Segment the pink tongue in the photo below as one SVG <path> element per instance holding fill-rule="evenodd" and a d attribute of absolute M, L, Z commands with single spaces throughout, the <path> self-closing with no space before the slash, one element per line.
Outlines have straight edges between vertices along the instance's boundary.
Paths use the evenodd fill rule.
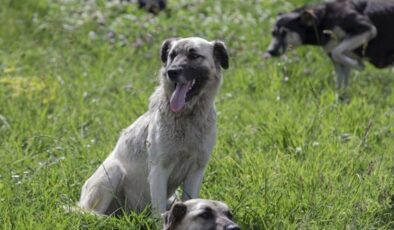
<path fill-rule="evenodd" d="M 176 88 L 173 93 L 170 100 L 170 107 L 173 112 L 178 112 L 183 108 L 185 104 L 186 94 L 191 84 L 191 82 L 186 82 L 188 83 L 177 83 Z"/>

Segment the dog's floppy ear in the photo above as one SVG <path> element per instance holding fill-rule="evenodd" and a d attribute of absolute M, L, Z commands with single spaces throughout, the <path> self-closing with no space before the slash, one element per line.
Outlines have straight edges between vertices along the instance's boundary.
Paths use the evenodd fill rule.
<path fill-rule="evenodd" d="M 175 229 L 175 226 L 183 219 L 186 214 L 187 210 L 187 206 L 185 204 L 178 202 L 174 204 L 170 210 L 163 214 L 164 220 L 165 230 L 171 230 Z"/>
<path fill-rule="evenodd" d="M 315 11 L 312 9 L 305 9 L 300 15 L 300 22 L 305 25 L 309 26 L 313 26 L 316 22 L 317 17 Z"/>
<path fill-rule="evenodd" d="M 168 53 L 171 47 L 173 42 L 177 40 L 176 38 L 169 38 L 167 39 L 162 43 L 161 48 L 160 54 L 162 62 L 165 63 L 167 61 Z"/>
<path fill-rule="evenodd" d="M 227 49 L 223 41 L 214 41 L 213 47 L 213 51 L 214 57 L 220 64 L 221 67 L 225 69 L 228 69 L 229 65 L 229 57 L 227 51 Z"/>

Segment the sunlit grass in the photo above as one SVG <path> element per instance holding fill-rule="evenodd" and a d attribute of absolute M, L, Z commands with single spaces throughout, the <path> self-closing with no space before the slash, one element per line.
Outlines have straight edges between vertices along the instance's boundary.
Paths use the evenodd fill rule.
<path fill-rule="evenodd" d="M 219 129 L 217 143 L 207 170 L 201 193 L 202 198 L 223 200 L 233 208 L 237 222 L 245 229 L 394 229 L 394 116 L 393 71 L 389 69 L 378 71 L 369 66 L 365 72 L 354 74 L 350 89 L 352 98 L 349 104 L 336 104 L 332 65 L 319 48 L 305 47 L 291 51 L 287 58 L 264 61 L 260 58 L 270 41 L 270 26 L 277 12 L 288 10 L 309 1 L 235 1 L 169 0 L 170 12 L 162 13 L 156 17 L 139 10 L 135 5 L 108 6 L 106 1 L 51 1 L 42 0 L 34 1 L 3 0 L 0 9 L 0 156 L 0 226 L 6 229 L 156 229 L 160 227 L 148 213 L 132 214 L 122 218 L 109 217 L 99 218 L 75 213 L 65 214 L 63 206 L 72 205 L 78 200 L 81 186 L 112 149 L 121 131 L 146 111 L 149 96 L 157 83 L 157 74 L 160 67 L 159 48 L 164 39 L 170 37 L 201 36 L 211 40 L 220 39 L 226 41 L 230 54 L 230 69 L 224 72 L 224 83 L 216 101 Z"/>

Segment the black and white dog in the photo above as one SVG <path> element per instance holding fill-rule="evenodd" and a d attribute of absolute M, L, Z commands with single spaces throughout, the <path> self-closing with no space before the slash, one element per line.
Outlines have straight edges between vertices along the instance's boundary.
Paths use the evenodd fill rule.
<path fill-rule="evenodd" d="M 282 13 L 278 15 L 277 19 L 272 31 L 273 39 L 264 57 L 279 56 L 286 52 L 288 47 L 303 45 L 315 45 L 322 46 L 333 62 L 337 78 L 337 89 L 346 89 L 349 77 L 351 73 L 351 69 L 363 70 L 364 66 L 362 61 L 364 58 L 378 68 L 384 68 L 394 63 L 394 0 L 337 0 L 329 2 L 313 5 L 307 5 L 288 13 Z"/>

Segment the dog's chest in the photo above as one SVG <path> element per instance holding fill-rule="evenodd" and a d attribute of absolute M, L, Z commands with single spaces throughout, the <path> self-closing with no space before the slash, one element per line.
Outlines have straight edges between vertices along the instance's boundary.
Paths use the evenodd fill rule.
<path fill-rule="evenodd" d="M 204 166 L 204 161 L 200 158 L 204 157 L 201 155 L 197 155 L 200 153 L 196 153 L 188 151 L 179 151 L 174 158 L 167 162 L 168 165 L 171 166 L 172 170 L 170 174 L 168 182 L 168 186 L 169 190 L 172 190 L 179 186 L 185 179 L 189 172 L 193 171 Z"/>
<path fill-rule="evenodd" d="M 151 165 L 158 164 L 169 170 L 170 174 L 168 180 L 168 194 L 173 193 L 178 186 L 185 180 L 187 176 L 194 171 L 205 167 L 208 162 L 216 137 L 216 129 L 214 116 L 211 118 L 202 122 L 201 121 L 195 122 L 187 120 L 178 121 L 176 120 L 170 120 L 170 122 L 157 123 L 149 132 L 149 145 L 148 147 L 149 161 Z"/>
<path fill-rule="evenodd" d="M 209 155 L 215 142 L 216 132 L 215 116 L 213 112 L 212 116 L 208 116 L 205 120 L 185 119 L 178 120 L 174 119 L 163 120 L 150 127 L 148 140 L 149 146 L 148 145 L 150 159 L 156 162 L 161 162 L 165 165 L 172 164 L 178 162 L 187 162 L 191 161 L 200 164 L 204 164 L 204 162 Z"/>

